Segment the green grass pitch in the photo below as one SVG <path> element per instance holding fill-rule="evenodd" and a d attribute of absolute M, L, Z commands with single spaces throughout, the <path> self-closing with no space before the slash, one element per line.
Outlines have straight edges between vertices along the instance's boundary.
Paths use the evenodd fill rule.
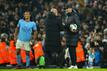
<path fill-rule="evenodd" d="M 107 71 L 107 69 L 38 69 L 34 68 L 36 69 L 0 69 L 0 71 Z"/>

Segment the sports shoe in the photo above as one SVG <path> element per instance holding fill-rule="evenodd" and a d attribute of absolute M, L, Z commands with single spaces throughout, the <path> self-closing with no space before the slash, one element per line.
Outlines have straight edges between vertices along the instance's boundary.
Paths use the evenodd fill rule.
<path fill-rule="evenodd" d="M 93 69 L 95 67 L 91 66 L 89 67 L 86 68 L 88 69 Z"/>
<path fill-rule="evenodd" d="M 68 69 L 78 69 L 77 65 L 73 66 L 75 65 L 71 65 Z"/>
<path fill-rule="evenodd" d="M 77 64 L 76 66 L 75 64 L 74 69 L 78 69 Z"/>

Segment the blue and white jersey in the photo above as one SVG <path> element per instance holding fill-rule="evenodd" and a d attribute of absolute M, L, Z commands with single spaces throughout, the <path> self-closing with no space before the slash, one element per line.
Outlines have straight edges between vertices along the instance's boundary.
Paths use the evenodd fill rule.
<path fill-rule="evenodd" d="M 30 21 L 28 22 L 23 19 L 20 19 L 18 23 L 17 27 L 19 27 L 18 40 L 24 41 L 28 42 L 26 41 L 30 41 L 32 33 L 32 30 L 35 30 L 33 31 L 37 30 L 36 23 L 32 21 Z"/>

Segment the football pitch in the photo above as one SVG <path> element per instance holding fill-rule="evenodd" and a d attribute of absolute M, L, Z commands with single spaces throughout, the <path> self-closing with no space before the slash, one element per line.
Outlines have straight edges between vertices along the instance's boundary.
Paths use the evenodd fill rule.
<path fill-rule="evenodd" d="M 36 69 L 0 69 L 0 71 L 107 71 L 107 69 L 38 69 L 34 68 Z"/>

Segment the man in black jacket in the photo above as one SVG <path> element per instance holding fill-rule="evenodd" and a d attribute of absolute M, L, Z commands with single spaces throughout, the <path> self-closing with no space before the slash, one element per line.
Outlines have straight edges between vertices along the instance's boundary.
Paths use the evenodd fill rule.
<path fill-rule="evenodd" d="M 80 22 L 79 17 L 77 13 L 78 12 L 76 12 L 73 10 L 72 5 L 68 5 L 66 11 L 65 25 L 65 29 L 66 39 L 66 45 L 69 49 L 70 59 L 71 57 L 72 64 L 69 68 L 69 69 L 73 68 L 77 68 L 76 59 L 76 50 L 77 44 L 79 37 L 79 36 Z"/>
<path fill-rule="evenodd" d="M 62 60 L 58 60 L 59 55 L 62 50 L 61 45 L 61 41 L 60 32 L 62 29 L 62 23 L 61 19 L 58 15 L 58 13 L 57 9 L 53 8 L 52 8 L 49 13 L 47 18 L 45 22 L 45 29 L 46 33 L 45 44 L 45 48 L 46 62 L 47 65 L 58 65 L 58 63 L 61 64 L 60 61 Z"/>

